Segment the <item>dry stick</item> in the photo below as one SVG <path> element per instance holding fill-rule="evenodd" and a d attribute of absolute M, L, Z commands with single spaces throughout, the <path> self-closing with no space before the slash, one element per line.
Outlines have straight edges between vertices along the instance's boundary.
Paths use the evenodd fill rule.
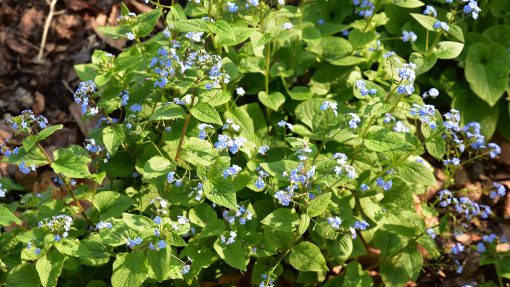
<path fill-rule="evenodd" d="M 44 48 L 48 32 L 50 23 L 52 18 L 54 14 L 54 8 L 56 4 L 57 0 L 52 0 L 52 1 L 50 4 L 50 10 L 48 16 L 46 20 L 42 38 L 38 56 L 36 62 L 39 63 L 40 63 L 44 50 Z"/>

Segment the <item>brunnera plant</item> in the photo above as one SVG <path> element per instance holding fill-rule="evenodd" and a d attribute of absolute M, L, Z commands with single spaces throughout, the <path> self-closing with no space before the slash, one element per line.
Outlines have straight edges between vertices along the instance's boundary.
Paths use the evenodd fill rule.
<path fill-rule="evenodd" d="M 284 1 L 196 1 L 188 2 L 184 10 L 180 5 L 165 6 L 156 1 L 145 1 L 156 7 L 153 11 L 136 16 L 123 4 L 118 26 L 99 28 L 108 37 L 130 39 L 134 44 L 117 55 L 97 50 L 92 57 L 92 63 L 75 66 L 82 81 L 73 96 L 85 119 L 98 122 L 82 146 L 74 145 L 48 153 L 41 143 L 63 125 L 49 126 L 46 119 L 27 110 L 9 120 L 17 138 L 2 146 L 3 161 L 17 166 L 24 175 L 41 168 L 54 170 L 57 197 L 49 190 L 40 194 L 25 194 L 19 201 L 10 203 L 7 189 L 1 189 L 0 225 L 15 223 L 19 226 L 0 235 L 2 282 L 8 285 L 56 286 L 58 282 L 95 286 L 134 286 L 162 282 L 178 286 L 197 286 L 201 281 L 213 281 L 222 275 L 241 274 L 242 285 L 273 286 L 281 282 L 322 283 L 326 286 L 372 285 L 368 270 L 378 269 L 386 286 L 401 286 L 416 279 L 426 261 L 416 247 L 418 243 L 429 252 L 428 259 L 439 261 L 448 253 L 460 253 L 466 248 L 476 248 L 485 258 L 484 264 L 495 264 L 499 280 L 508 276 L 508 252 L 496 251 L 496 244 L 507 239 L 491 233 L 475 246 L 465 246 L 459 243 L 446 250 L 437 250 L 435 236 L 456 236 L 469 229 L 472 221 L 490 218 L 490 208 L 452 190 L 454 171 L 476 160 L 495 157 L 502 151 L 495 143 L 487 143 L 476 121 L 460 127 L 462 113 L 454 109 L 442 115 L 428 100 L 440 96 L 435 87 L 421 87 L 414 81 L 441 59 L 455 58 L 462 51 L 463 31 L 457 24 L 468 17 L 477 18 L 480 11 L 476 1 L 452 1 L 435 9 L 417 0 L 395 1 L 303 1 L 297 6 L 285 5 Z M 413 197 L 436 185 L 432 166 L 421 156 L 427 153 L 443 163 L 447 177 L 444 188 L 431 202 L 422 202 L 422 214 L 415 211 Z M 406 16 L 400 47 L 385 47 L 386 35 L 383 29 L 391 12 L 402 11 Z M 381 251 L 378 263 L 363 267 L 356 259 L 374 247 Z M 505 187 L 494 185 L 481 190 L 490 198 L 505 196 Z M 346 266 L 339 276 L 328 276 L 332 266 Z M 424 220 L 425 216 L 442 214 L 439 224 Z M 163 31 L 154 31 L 158 21 L 167 25 Z M 446 262 L 460 270 L 460 262 Z M 392 50 L 401 50 L 407 61 Z M 12 212 L 23 210 L 18 219 Z"/>

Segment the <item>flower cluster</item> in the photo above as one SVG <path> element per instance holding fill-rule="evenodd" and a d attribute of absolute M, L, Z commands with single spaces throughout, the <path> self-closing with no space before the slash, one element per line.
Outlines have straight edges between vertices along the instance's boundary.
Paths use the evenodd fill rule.
<path fill-rule="evenodd" d="M 35 122 L 42 129 L 46 128 L 48 121 L 44 116 L 41 116 L 35 117 L 32 111 L 30 110 L 23 110 L 20 115 L 13 117 L 9 118 L 6 122 L 11 124 L 13 129 L 17 132 L 19 130 L 24 130 L 25 132 L 29 132 L 27 130 L 32 127 L 31 124 Z"/>
<path fill-rule="evenodd" d="M 372 16 L 375 8 L 374 3 L 370 0 L 353 0 L 353 3 L 356 8 L 356 9 L 355 13 L 363 17 L 368 18 Z"/>
<path fill-rule="evenodd" d="M 342 174 L 343 174 L 343 171 L 346 171 L 349 178 L 353 179 L 357 177 L 357 174 L 354 167 L 350 165 L 347 164 L 347 157 L 345 154 L 341 153 L 335 153 L 331 159 L 336 159 L 338 166 L 336 166 L 334 170 L 337 175 Z"/>
<path fill-rule="evenodd" d="M 232 138 L 227 135 L 218 135 L 218 141 L 214 144 L 215 148 L 220 150 L 222 149 L 229 148 L 229 150 L 232 154 L 236 154 L 238 152 L 239 148 L 243 147 L 245 142 L 247 141 L 247 139 L 243 137 L 236 137 Z"/>
<path fill-rule="evenodd" d="M 7 191 L 6 189 L 2 189 L 2 185 L 0 182 L 0 197 L 5 197 Z"/>
<path fill-rule="evenodd" d="M 137 238 L 133 240 L 129 238 L 128 237 L 128 241 L 126 243 L 127 246 L 131 248 L 133 248 L 141 244 L 143 240 L 139 237 L 137 237 Z"/>
<path fill-rule="evenodd" d="M 230 231 L 229 235 L 230 235 L 227 239 L 224 234 L 220 236 L 221 242 L 227 245 L 229 245 L 235 242 L 235 238 L 237 237 L 237 233 L 234 231 Z"/>
<path fill-rule="evenodd" d="M 375 95 L 377 92 L 378 91 L 374 88 L 370 89 L 366 88 L 366 82 L 362 80 L 357 80 L 355 84 L 355 88 L 359 90 L 362 96 L 367 96 L 368 94 L 373 95 Z"/>
<path fill-rule="evenodd" d="M 417 36 L 413 31 L 409 31 L 409 32 L 404 30 L 402 34 L 402 41 L 405 42 L 410 42 L 408 41 L 415 42 L 417 40 Z"/>
<path fill-rule="evenodd" d="M 413 104 L 410 109 L 410 115 L 415 116 L 419 116 L 421 122 L 427 125 L 432 129 L 436 129 L 437 127 L 436 121 L 434 120 L 435 108 L 433 105 L 424 105 L 422 108 L 421 106 L 417 104 Z"/>
<path fill-rule="evenodd" d="M 229 176 L 235 177 L 234 176 L 238 175 L 237 174 L 243 169 L 237 165 L 233 164 L 235 165 L 233 165 L 227 169 L 224 169 L 223 172 L 223 177 L 226 178 Z"/>
<path fill-rule="evenodd" d="M 240 224 L 243 225 L 247 223 L 245 222 L 252 220 L 253 216 L 253 214 L 242 205 L 238 205 L 236 210 L 224 210 L 222 214 L 224 220 L 231 224 L 235 223 L 236 218 Z"/>
<path fill-rule="evenodd" d="M 96 107 L 89 108 L 89 101 L 91 101 L 91 96 L 95 94 L 97 90 L 96 91 L 96 86 L 94 82 L 90 80 L 85 82 L 81 82 L 78 87 L 73 96 L 76 103 L 80 104 L 82 109 L 81 111 L 84 115 L 88 114 L 90 115 L 94 115 L 98 113 L 98 108 Z"/>
<path fill-rule="evenodd" d="M 386 182 L 380 177 L 381 178 L 377 178 L 376 181 L 377 186 L 382 187 L 384 191 L 385 190 L 389 190 L 392 186 L 392 180 L 389 180 Z"/>
<path fill-rule="evenodd" d="M 45 227 L 49 229 L 52 233 L 56 233 L 54 237 L 55 241 L 59 241 L 61 240 L 60 235 L 61 233 L 63 238 L 66 238 L 68 235 L 68 231 L 70 230 L 73 219 L 70 217 L 66 215 L 57 215 L 59 216 L 54 216 L 50 219 L 46 218 L 40 221 L 37 228 L 41 228 Z"/>

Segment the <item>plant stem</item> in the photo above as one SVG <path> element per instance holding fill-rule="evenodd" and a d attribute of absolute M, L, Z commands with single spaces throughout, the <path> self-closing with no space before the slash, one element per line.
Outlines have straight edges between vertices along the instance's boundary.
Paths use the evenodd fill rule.
<path fill-rule="evenodd" d="M 178 162 L 179 160 L 180 153 L 182 148 L 182 145 L 185 135 L 191 116 L 191 109 L 193 108 L 194 102 L 197 92 L 199 79 L 197 78 L 194 89 L 189 111 L 184 125 L 179 143 L 178 148 L 176 153 L 175 162 Z"/>
<path fill-rule="evenodd" d="M 77 207 L 79 208 L 80 212 L 85 219 L 89 224 L 90 226 L 94 227 L 94 224 L 89 217 L 85 212 L 79 201 L 76 197 L 71 187 L 68 182 L 64 181 L 63 181 L 67 189 L 71 195 Z M 39 142 L 35 143 L 42 152 L 49 164 L 51 165 L 53 162 L 42 146 L 41 146 Z"/>
<path fill-rule="evenodd" d="M 54 8 L 56 4 L 57 0 L 53 0 L 50 4 L 50 10 L 47 18 L 45 24 L 44 28 L 41 42 L 38 55 L 36 61 L 38 63 L 40 63 L 42 56 L 44 52 L 44 48 L 46 41 L 49 28 L 51 20 L 54 14 Z"/>

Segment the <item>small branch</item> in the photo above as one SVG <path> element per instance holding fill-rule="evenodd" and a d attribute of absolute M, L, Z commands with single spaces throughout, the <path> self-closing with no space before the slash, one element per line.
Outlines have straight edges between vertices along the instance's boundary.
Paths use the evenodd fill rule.
<path fill-rule="evenodd" d="M 44 50 L 44 48 L 46 41 L 49 28 L 51 20 L 54 14 L 54 8 L 56 4 L 57 0 L 52 0 L 52 2 L 50 4 L 50 10 L 47 18 L 45 24 L 42 38 L 38 56 L 36 62 L 39 63 L 40 63 Z"/>

